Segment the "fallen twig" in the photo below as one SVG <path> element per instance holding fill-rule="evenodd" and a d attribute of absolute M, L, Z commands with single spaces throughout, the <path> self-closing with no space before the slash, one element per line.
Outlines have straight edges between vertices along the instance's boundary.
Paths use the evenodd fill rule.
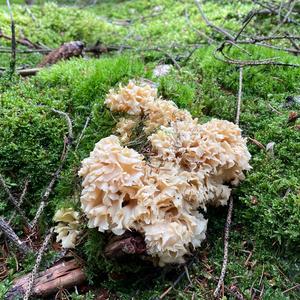
<path fill-rule="evenodd" d="M 213 294 L 215 296 L 213 297 L 218 297 L 220 290 L 221 286 L 224 284 L 224 280 L 227 266 L 228 260 L 228 250 L 229 238 L 229 234 L 232 216 L 233 206 L 233 200 L 232 195 L 229 200 L 229 204 L 226 222 L 225 225 L 224 245 L 224 252 L 223 263 L 221 271 L 221 274 L 219 278 L 217 286 Z"/>
<path fill-rule="evenodd" d="M 284 291 L 283 290 L 283 294 L 284 294 L 291 291 L 295 289 L 299 289 L 300 288 L 300 284 L 296 284 L 296 285 L 292 287 L 287 289 Z"/>
<path fill-rule="evenodd" d="M 9 201 L 10 201 L 25 223 L 28 228 L 31 228 L 31 226 L 28 219 L 25 215 L 25 214 L 21 208 L 20 208 L 19 204 L 15 198 L 11 193 L 7 185 L 6 184 L 4 179 L 2 175 L 0 173 L 0 183 L 6 193 L 7 193 Z"/>
<path fill-rule="evenodd" d="M 232 58 L 225 54 L 223 50 L 224 46 L 222 45 L 214 50 L 214 57 L 218 60 L 227 63 L 242 66 L 257 66 L 268 65 L 277 66 L 296 67 L 300 67 L 300 64 L 285 63 L 283 62 L 275 61 L 279 58 L 275 57 L 266 59 L 252 60 L 240 60 Z M 218 53 L 221 53 L 222 56 L 219 56 Z M 225 45 L 226 43 L 227 42 L 223 43 Z"/>
<path fill-rule="evenodd" d="M 45 49 L 28 49 L 20 50 L 16 49 L 16 53 L 20 54 L 37 53 L 49 53 L 53 50 Z M 0 47 L 0 53 L 11 53 L 11 48 L 4 47 Z"/>
<path fill-rule="evenodd" d="M 16 41 L 15 28 L 15 24 L 11 8 L 10 1 L 8 0 L 6 0 L 7 6 L 9 11 L 11 23 L 11 56 L 10 67 L 10 71 L 11 75 L 15 73 L 16 63 Z"/>
<path fill-rule="evenodd" d="M 23 190 L 18 202 L 18 204 L 20 207 L 23 202 L 27 191 L 29 181 L 26 178 Z M 16 211 L 14 211 L 12 215 L 7 223 L 8 223 L 9 226 L 10 224 L 14 218 L 16 213 Z M 0 239 L 2 235 L 2 234 L 1 232 L 0 235 Z"/>
<path fill-rule="evenodd" d="M 239 123 L 240 115 L 241 104 L 242 98 L 242 91 L 243 75 L 243 68 L 244 67 L 240 66 L 239 71 L 239 85 L 238 96 L 237 105 L 236 118 L 235 122 L 238 126 Z"/>
<path fill-rule="evenodd" d="M 61 60 L 65 60 L 70 58 L 73 57 L 78 57 L 82 55 L 84 48 L 84 43 L 80 41 L 70 41 L 72 42 L 65 43 L 58 48 L 52 51 L 46 56 L 43 59 L 38 66 L 39 67 L 43 67 L 47 65 L 51 65 L 56 63 Z"/>
<path fill-rule="evenodd" d="M 276 27 L 271 34 L 272 35 L 278 31 L 281 27 L 288 19 L 293 10 L 295 5 L 297 1 L 293 0 L 291 1 L 289 1 L 290 6 L 287 13 L 286 14 L 282 20 Z M 281 11 L 281 6 L 279 7 L 280 11 Z"/>
<path fill-rule="evenodd" d="M 18 202 L 18 205 L 21 206 L 24 200 L 25 196 L 26 195 L 29 182 L 28 180 L 25 180 L 25 182 L 23 190 Z M 14 217 L 15 217 L 15 213 L 17 212 L 14 211 L 8 223 L 10 224 Z"/>
<path fill-rule="evenodd" d="M 51 238 L 53 233 L 51 229 L 50 231 L 51 232 L 47 234 L 41 247 L 38 252 L 35 264 L 29 280 L 27 288 L 24 296 L 24 300 L 28 300 L 31 294 L 34 283 L 34 281 L 36 277 L 43 255 L 46 250 Z"/>
<path fill-rule="evenodd" d="M 201 15 L 207 26 L 211 28 L 217 32 L 222 34 L 223 35 L 224 35 L 231 40 L 234 40 L 234 36 L 229 33 L 229 32 L 222 28 L 216 25 L 209 21 L 204 12 L 202 8 L 200 0 L 194 0 L 197 7 Z"/>
<path fill-rule="evenodd" d="M 127 231 L 123 235 L 114 237 L 109 241 L 104 250 L 104 255 L 109 258 L 114 258 L 114 259 L 122 257 L 129 255 L 134 255 L 132 254 L 139 255 L 144 254 L 146 250 L 146 247 L 145 242 L 143 237 L 136 233 L 131 232 Z"/>
<path fill-rule="evenodd" d="M 17 74 L 18 74 L 23 77 L 35 75 L 41 70 L 43 69 L 41 68 L 33 68 L 29 69 L 25 69 L 17 70 Z"/>
<path fill-rule="evenodd" d="M 23 253 L 27 253 L 30 249 L 28 247 L 25 243 L 21 241 L 17 235 L 8 223 L 1 217 L 0 218 L 0 228 L 6 237 L 18 247 Z"/>
<path fill-rule="evenodd" d="M 75 151 L 77 151 L 78 148 L 82 138 L 83 138 L 85 131 L 89 124 L 91 119 L 91 113 L 87 118 L 83 128 L 78 138 L 77 143 L 75 147 Z"/>
<path fill-rule="evenodd" d="M 18 39 L 16 38 L 15 40 L 16 44 L 19 44 L 33 50 L 37 50 L 32 52 L 44 51 L 48 50 L 44 48 L 36 44 L 35 44 L 28 39 L 26 38 L 22 38 Z M 0 30 L 0 38 L 2 38 L 6 40 L 12 41 L 12 37 L 5 34 Z"/>
<path fill-rule="evenodd" d="M 190 20 L 189 15 L 187 9 L 185 9 L 185 18 L 187 23 L 191 28 L 193 30 L 200 36 L 207 40 L 208 44 L 212 44 L 216 41 L 210 37 L 203 32 L 198 29 L 194 27 Z"/>
<path fill-rule="evenodd" d="M 189 265 L 185 265 L 184 269 L 185 270 L 181 272 L 177 278 L 169 288 L 165 291 L 158 297 L 154 300 L 161 300 L 165 298 L 171 291 L 187 274 L 186 270 L 190 267 L 191 267 L 195 260 L 195 255 L 188 264 Z"/>
<path fill-rule="evenodd" d="M 63 116 L 66 120 L 68 127 L 68 135 L 64 142 L 64 146 L 60 161 L 60 164 L 58 168 L 53 175 L 51 180 L 43 195 L 39 206 L 35 216 L 31 224 L 33 228 L 36 226 L 38 221 L 44 210 L 44 209 L 48 203 L 48 200 L 51 193 L 53 189 L 55 184 L 61 173 L 73 140 L 73 134 L 72 123 L 70 118 L 68 114 L 66 113 L 55 109 L 49 108 L 50 110 Z"/>
<path fill-rule="evenodd" d="M 249 140 L 250 140 L 250 141 L 261 149 L 265 150 L 266 148 L 263 144 L 258 141 L 257 140 L 250 137 L 246 138 Z"/>

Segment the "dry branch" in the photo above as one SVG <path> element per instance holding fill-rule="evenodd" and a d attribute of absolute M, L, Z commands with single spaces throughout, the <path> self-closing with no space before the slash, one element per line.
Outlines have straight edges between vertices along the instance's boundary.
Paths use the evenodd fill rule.
<path fill-rule="evenodd" d="M 200 36 L 207 40 L 207 42 L 210 44 L 212 44 L 216 41 L 210 37 L 203 32 L 198 29 L 194 27 L 190 20 L 190 19 L 187 9 L 185 9 L 185 17 L 186 21 L 189 26 L 194 31 Z"/>
<path fill-rule="evenodd" d="M 223 42 L 221 46 L 214 50 L 214 56 L 217 60 L 230 64 L 232 64 L 240 66 L 257 66 L 268 65 L 277 66 L 296 67 L 300 67 L 300 64 L 284 63 L 285 62 L 275 61 L 279 58 L 277 57 L 269 58 L 265 59 L 253 60 L 240 60 L 229 57 L 223 50 L 224 49 L 224 45 L 229 42 L 225 41 L 227 42 Z M 222 55 L 217 55 L 220 54 Z"/>
<path fill-rule="evenodd" d="M 25 182 L 23 190 L 18 202 L 18 204 L 20 207 L 23 202 L 26 195 L 27 190 L 29 182 L 28 180 L 25 180 Z M 9 226 L 11 222 L 14 218 L 16 214 L 16 212 L 15 210 L 7 223 Z M 0 231 L 0 239 L 2 235 L 2 234 Z"/>
<path fill-rule="evenodd" d="M 201 15 L 207 26 L 211 28 L 215 31 L 224 35 L 231 40 L 234 40 L 234 36 L 229 33 L 229 32 L 222 28 L 216 25 L 209 21 L 204 12 L 202 8 L 202 6 L 200 0 L 195 0 L 195 3 Z"/>
<path fill-rule="evenodd" d="M 173 289 L 174 289 L 177 284 L 186 276 L 188 276 L 186 270 L 191 267 L 195 260 L 195 255 L 186 266 L 185 264 L 184 267 L 184 271 L 180 273 L 176 280 L 173 283 L 167 290 L 162 293 L 159 297 L 155 298 L 155 300 L 161 300 L 165 298 L 171 291 Z"/>
<path fill-rule="evenodd" d="M 6 184 L 4 179 L 2 175 L 0 173 L 0 184 L 3 188 L 6 193 L 7 193 L 9 201 L 10 201 L 25 223 L 28 227 L 29 228 L 31 228 L 31 226 L 28 219 L 25 215 L 25 214 L 21 208 L 20 208 L 19 204 L 15 198 L 11 193 L 7 185 Z"/>
<path fill-rule="evenodd" d="M 11 74 L 14 74 L 16 66 L 16 41 L 15 28 L 15 24 L 11 8 L 10 1 L 8 0 L 6 0 L 7 6 L 9 11 L 11 23 L 11 55 L 10 70 Z"/>
<path fill-rule="evenodd" d="M 82 139 L 84 135 L 85 131 L 87 128 L 89 124 L 92 117 L 92 112 L 86 119 L 84 126 L 77 140 L 76 147 L 75 145 L 75 150 L 76 152 Z"/>
<path fill-rule="evenodd" d="M 67 113 L 54 109 L 48 108 L 50 109 L 54 112 L 64 117 L 66 120 L 68 127 L 68 135 L 65 139 L 64 142 L 64 146 L 61 157 L 59 166 L 53 175 L 51 180 L 46 189 L 42 197 L 39 207 L 31 225 L 33 228 L 37 226 L 38 221 L 44 210 L 44 209 L 48 203 L 48 200 L 51 193 L 53 189 L 55 184 L 61 173 L 66 159 L 69 151 L 72 144 L 73 138 L 73 131 L 71 119 Z"/>
<path fill-rule="evenodd" d="M 30 276 L 24 298 L 24 300 L 28 300 L 31 295 L 35 279 L 37 275 L 38 270 L 40 266 L 41 261 L 44 253 L 45 252 L 50 241 L 53 233 L 51 229 L 50 231 L 51 232 L 47 234 L 42 245 L 39 250 L 37 256 L 35 264 Z"/>
<path fill-rule="evenodd" d="M 81 284 L 85 281 L 86 277 L 82 268 L 75 259 L 68 261 L 63 261 L 52 267 L 42 272 L 38 273 L 32 291 L 32 296 L 39 297 L 45 297 L 53 294 L 63 288 L 67 289 L 74 286 Z M 23 296 L 29 283 L 31 274 L 28 274 L 24 276 L 15 280 L 13 286 L 6 295 L 5 300 L 11 300 L 15 299 L 19 296 Z"/>
<path fill-rule="evenodd" d="M 27 253 L 29 250 L 29 249 L 25 243 L 21 241 L 17 235 L 8 223 L 1 217 L 0 218 L 0 229 L 8 239 L 16 245 L 23 253 Z"/>
<path fill-rule="evenodd" d="M 41 51 L 46 50 L 44 51 L 48 50 L 44 48 L 36 44 L 35 44 L 28 39 L 26 38 L 22 38 L 18 39 L 15 39 L 15 41 L 16 43 L 26 47 L 30 49 L 41 50 Z M 0 38 L 2 38 L 6 40 L 12 41 L 12 37 L 5 34 L 0 30 Z"/>
<path fill-rule="evenodd" d="M 217 297 L 219 294 L 221 286 L 224 284 L 224 280 L 227 266 L 228 260 L 228 250 L 229 238 L 229 234 L 231 222 L 233 206 L 233 199 L 231 196 L 230 198 L 227 217 L 225 226 L 224 245 L 224 252 L 223 263 L 220 277 L 216 288 L 214 292 L 214 297 Z"/>
<path fill-rule="evenodd" d="M 242 91 L 243 75 L 243 68 L 242 65 L 239 69 L 239 85 L 238 96 L 237 107 L 236 118 L 235 122 L 238 126 L 239 123 L 240 115 L 241 104 L 242 98 Z"/>

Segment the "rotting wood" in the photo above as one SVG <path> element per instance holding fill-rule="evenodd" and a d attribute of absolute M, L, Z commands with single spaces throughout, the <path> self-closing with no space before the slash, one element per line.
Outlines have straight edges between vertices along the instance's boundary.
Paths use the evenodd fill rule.
<path fill-rule="evenodd" d="M 45 297 L 55 293 L 62 288 L 66 289 L 83 283 L 86 279 L 82 266 L 74 259 L 68 261 L 64 261 L 42 272 L 38 273 L 32 291 L 32 296 L 39 297 Z M 7 293 L 4 300 L 12 300 L 24 295 L 25 292 L 31 277 L 31 273 L 15 280 L 13 286 Z"/>
<path fill-rule="evenodd" d="M 104 252 L 106 257 L 113 258 L 118 258 L 123 257 L 129 254 L 135 254 L 139 255 L 145 253 L 146 251 L 146 245 L 143 237 L 137 233 L 133 233 L 127 232 L 120 236 L 116 236 L 111 239 L 110 240 L 105 248 Z"/>

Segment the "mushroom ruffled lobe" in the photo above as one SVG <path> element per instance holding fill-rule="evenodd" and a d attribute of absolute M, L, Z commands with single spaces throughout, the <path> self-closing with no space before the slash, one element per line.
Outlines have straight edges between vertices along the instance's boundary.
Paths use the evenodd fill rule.
<path fill-rule="evenodd" d="M 62 208 L 64 209 L 59 209 L 55 214 L 53 220 L 59 223 L 54 227 L 54 232 L 58 233 L 57 238 L 56 237 L 57 242 L 61 242 L 63 248 L 75 248 L 76 239 L 79 233 L 80 233 L 79 226 L 79 213 L 75 211 L 71 208 Z"/>
<path fill-rule="evenodd" d="M 89 158 L 83 160 L 79 175 L 84 178 L 82 184 L 83 188 L 81 198 L 81 208 L 87 216 L 89 220 L 88 227 L 93 228 L 98 227 L 99 231 L 103 232 L 109 230 L 118 235 L 122 234 L 127 229 L 131 228 L 137 217 L 144 212 L 144 208 L 138 205 L 135 196 L 139 188 L 143 186 L 142 178 L 144 174 L 145 163 L 142 156 L 134 150 L 126 147 L 122 147 L 119 140 L 116 136 L 112 135 L 97 143 Z"/>
<path fill-rule="evenodd" d="M 116 127 L 115 131 L 119 134 L 120 138 L 120 141 L 123 143 L 127 143 L 129 142 L 132 135 L 132 132 L 136 125 L 137 125 L 137 121 L 132 119 L 121 118 L 117 124 L 116 123 Z"/>
<path fill-rule="evenodd" d="M 121 112 L 125 112 L 131 115 L 139 115 L 142 113 L 145 103 L 154 101 L 157 96 L 157 90 L 146 84 L 142 85 L 135 85 L 134 81 L 130 81 L 127 86 L 124 87 L 120 86 L 117 92 L 113 89 L 110 90 L 108 95 L 104 103 L 109 107 L 111 111 Z"/>

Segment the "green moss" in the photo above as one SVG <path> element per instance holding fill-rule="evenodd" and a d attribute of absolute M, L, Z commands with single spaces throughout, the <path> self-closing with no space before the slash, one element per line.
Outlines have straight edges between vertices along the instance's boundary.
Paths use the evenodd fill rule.
<path fill-rule="evenodd" d="M 62 202 L 71 197 L 74 182 L 74 176 L 81 160 L 91 151 L 95 143 L 103 137 L 109 135 L 115 123 L 108 111 L 103 108 L 104 98 L 109 89 L 117 83 L 143 74 L 143 67 L 139 60 L 132 62 L 128 56 L 121 56 L 113 59 L 93 60 L 86 62 L 82 60 L 73 60 L 65 64 L 58 64 L 50 70 L 43 71 L 34 79 L 28 82 L 17 81 L 15 85 L 2 85 L 5 90 L 0 96 L 0 124 L 2 129 L 0 133 L 1 144 L 0 149 L 1 160 L 0 169 L 10 184 L 11 188 L 17 192 L 22 191 L 22 185 L 27 177 L 30 181 L 30 194 L 27 199 L 33 204 L 37 202 L 45 186 L 58 166 L 60 157 L 63 147 L 64 136 L 67 132 L 67 126 L 65 120 L 45 107 L 40 107 L 41 104 L 68 112 L 73 122 L 75 137 L 75 142 L 83 127 L 87 117 L 91 114 L 92 120 L 76 153 L 71 154 L 67 162 L 67 167 L 63 174 L 62 179 L 55 193 L 55 203 Z M 32 215 L 35 211 L 35 205 L 28 205 L 28 210 Z M 6 205 L 0 208 L 6 210 Z M 5 194 L 1 193 L 3 199 Z"/>

